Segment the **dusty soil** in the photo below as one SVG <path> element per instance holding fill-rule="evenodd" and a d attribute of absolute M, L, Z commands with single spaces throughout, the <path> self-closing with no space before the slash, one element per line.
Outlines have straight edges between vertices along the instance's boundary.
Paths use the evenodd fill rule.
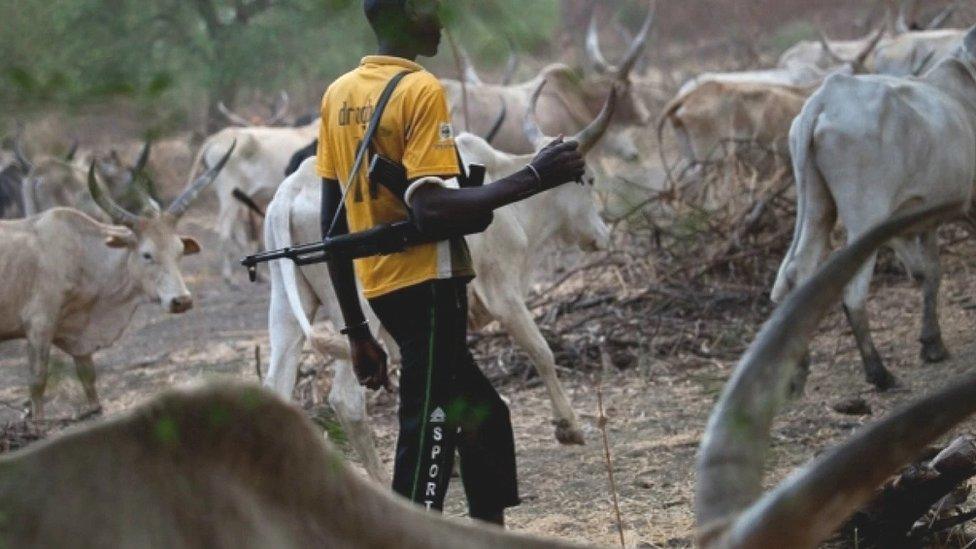
<path fill-rule="evenodd" d="M 548 399 L 536 379 L 504 375 L 494 358 L 482 360 L 487 372 L 501 382 L 501 391 L 510 402 L 516 429 L 523 505 L 509 513 L 512 529 L 607 545 L 618 543 L 597 416 L 597 387 L 602 385 L 627 546 L 687 546 L 691 544 L 695 450 L 710 408 L 734 365 L 734 359 L 703 358 L 707 353 L 662 356 L 651 343 L 651 352 L 639 351 L 625 370 L 579 369 L 561 353 L 561 376 L 586 430 L 587 446 L 561 448 L 552 437 Z M 829 317 L 813 345 L 814 364 L 805 397 L 790 406 L 774 427 L 769 483 L 898 404 L 938 386 L 971 367 L 976 348 L 971 336 L 976 307 L 969 290 L 970 272 L 976 267 L 972 244 L 962 242 L 944 253 L 947 275 L 942 291 L 944 336 L 954 358 L 943 364 L 925 365 L 917 358 L 918 293 L 904 276 L 879 274 L 871 302 L 875 335 L 880 350 L 905 387 L 880 395 L 864 383 L 852 338 L 840 313 Z M 266 323 L 267 285 L 232 287 L 220 281 L 210 255 L 187 258 L 185 268 L 197 301 L 195 309 L 181 316 L 166 315 L 151 303 L 140 308 L 129 329 L 116 346 L 97 355 L 99 386 L 108 415 L 116 414 L 164 389 L 187 382 L 224 377 L 255 380 L 254 348 L 259 345 L 266 365 L 267 348 Z M 23 341 L 0 344 L 0 424 L 18 419 L 26 397 L 26 364 Z M 57 354 L 47 395 L 49 418 L 67 419 L 83 408 L 84 398 L 67 357 Z M 390 396 L 374 397 L 371 412 L 382 457 L 389 467 L 395 433 L 395 403 Z M 838 414 L 829 406 L 840 399 L 862 396 L 872 407 L 874 415 L 862 418 Z M 184 229 L 212 246 L 216 243 L 197 213 L 184 220 Z M 746 345 L 758 327 L 754 308 L 744 307 L 739 345 Z M 329 387 L 326 373 L 306 401 L 311 414 L 322 414 L 322 394 Z M 458 481 L 449 496 L 448 514 L 464 516 L 463 491 Z M 652 330 L 654 318 L 635 323 L 635 332 Z M 52 422 L 47 428 L 53 434 L 66 422 Z M 512 347 L 506 338 L 495 338 L 497 346 Z M 559 303 L 536 309 L 540 317 Z M 306 366 L 316 367 L 316 358 L 306 355 Z M 973 431 L 972 422 L 956 432 Z M 568 283 L 562 293 L 577 291 Z"/>

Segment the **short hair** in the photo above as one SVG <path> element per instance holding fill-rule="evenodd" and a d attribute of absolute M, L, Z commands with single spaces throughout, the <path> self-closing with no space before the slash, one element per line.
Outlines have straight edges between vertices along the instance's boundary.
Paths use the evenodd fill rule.
<path fill-rule="evenodd" d="M 405 15 L 407 0 L 364 0 L 364 11 L 368 20 L 372 22 L 378 21 L 381 16 L 400 16 Z"/>

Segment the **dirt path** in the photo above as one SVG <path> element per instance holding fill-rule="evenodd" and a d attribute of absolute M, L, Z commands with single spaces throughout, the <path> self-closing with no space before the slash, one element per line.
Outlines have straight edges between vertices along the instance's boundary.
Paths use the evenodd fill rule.
<path fill-rule="evenodd" d="M 976 358 L 976 343 L 970 338 L 976 317 L 969 295 L 969 275 L 976 261 L 949 256 L 942 311 L 945 338 L 954 358 L 941 365 L 923 365 L 917 357 L 918 293 L 906 279 L 884 276 L 871 302 L 876 340 L 882 353 L 905 387 L 882 395 L 871 391 L 863 380 L 853 341 L 840 314 L 831 315 L 813 346 L 814 363 L 805 398 L 790 406 L 774 426 L 770 483 L 872 418 L 970 368 Z M 628 546 L 683 547 L 692 544 L 693 459 L 709 411 L 734 363 L 714 360 L 679 368 L 664 360 L 639 359 L 634 369 L 606 372 L 602 383 Z M 166 315 L 150 304 L 139 309 L 130 329 L 116 346 L 96 356 L 99 384 L 107 414 L 117 413 L 165 388 L 191 381 L 226 376 L 255 380 L 253 353 L 256 344 L 267 357 L 266 313 L 268 285 L 229 288 L 219 280 L 209 255 L 187 259 L 186 270 L 198 304 L 191 312 L 180 316 Z M 596 374 L 572 372 L 561 375 L 587 432 L 587 446 L 562 448 L 553 440 L 548 400 L 542 387 L 521 388 L 517 382 L 503 386 L 502 393 L 509 399 L 516 426 L 523 505 L 509 513 L 513 529 L 607 545 L 618 543 L 597 423 Z M 26 399 L 26 369 L 23 342 L 0 344 L 0 400 L 15 407 Z M 81 408 L 84 400 L 71 366 L 59 354 L 48 392 L 50 416 L 69 416 Z M 381 454 L 389 467 L 395 432 L 395 408 L 391 398 L 380 398 L 371 409 Z M 869 402 L 875 415 L 864 418 L 840 415 L 830 409 L 833 401 L 859 395 Z M 466 512 L 460 482 L 455 482 L 449 497 L 448 514 L 461 516 Z M 216 245 L 212 235 L 193 217 L 184 226 L 209 247 Z M 15 409 L 1 407 L 0 423 L 17 417 Z"/>

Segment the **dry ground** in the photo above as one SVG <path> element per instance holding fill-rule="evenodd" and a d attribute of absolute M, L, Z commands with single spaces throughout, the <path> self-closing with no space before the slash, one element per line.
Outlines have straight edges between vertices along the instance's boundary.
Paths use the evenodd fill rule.
<path fill-rule="evenodd" d="M 536 380 L 502 373 L 497 359 L 482 360 L 490 375 L 500 379 L 502 392 L 510 400 L 517 436 L 523 505 L 509 514 L 513 529 L 608 545 L 617 539 L 597 421 L 596 387 L 602 383 L 625 529 L 629 546 L 688 546 L 692 535 L 693 466 L 696 447 L 711 406 L 735 363 L 731 358 L 707 358 L 708 352 L 662 354 L 652 339 L 650 351 L 640 349 L 624 370 L 579 369 L 561 353 L 562 378 L 585 426 L 588 444 L 582 447 L 559 447 L 552 437 L 548 399 Z M 901 402 L 940 385 L 969 368 L 976 356 L 976 344 L 971 337 L 976 307 L 969 294 L 970 271 L 976 267 L 971 243 L 956 244 L 944 254 L 947 266 L 942 315 L 946 341 L 954 356 L 947 364 L 925 365 L 917 357 L 918 293 L 904 277 L 880 274 L 871 304 L 878 347 L 906 388 L 879 395 L 864 383 L 852 339 L 840 313 L 829 317 L 814 344 L 814 366 L 805 397 L 790 407 L 774 427 L 770 483 L 871 419 L 839 415 L 829 405 L 840 399 L 862 395 L 870 404 L 876 418 Z M 266 317 L 267 285 L 227 288 L 216 275 L 209 255 L 187 259 L 186 270 L 197 300 L 195 309 L 181 317 L 164 314 L 153 304 L 142 306 L 121 342 L 98 355 L 99 386 L 108 415 L 118 413 L 166 388 L 195 380 L 228 377 L 254 379 L 254 346 L 259 345 L 267 357 Z M 17 418 L 26 396 L 26 367 L 23 341 L 0 344 L 0 424 Z M 59 354 L 48 393 L 50 418 L 66 418 L 82 408 L 84 399 L 69 362 Z M 390 396 L 375 397 L 371 411 L 382 457 L 389 466 L 395 432 L 395 404 Z M 743 307 L 739 345 L 746 345 L 757 327 L 755 308 Z M 213 237 L 196 214 L 187 218 L 184 227 L 213 246 Z M 458 481 L 450 495 L 448 514 L 464 515 L 463 492 Z M 635 318 L 633 337 L 642 338 L 656 325 L 653 318 Z M 504 354 L 509 372 L 518 368 L 519 354 Z M 604 320 L 597 317 L 576 331 L 599 330 Z M 315 392 L 318 399 L 329 383 L 326 374 Z M 564 295 L 579 291 L 570 281 L 560 290 Z M 495 345 L 508 349 L 510 341 L 495 336 Z M 317 361 L 309 354 L 305 364 L 313 368 Z M 306 399 L 315 414 L 323 411 Z M 960 430 L 973 430 L 973 423 Z"/>

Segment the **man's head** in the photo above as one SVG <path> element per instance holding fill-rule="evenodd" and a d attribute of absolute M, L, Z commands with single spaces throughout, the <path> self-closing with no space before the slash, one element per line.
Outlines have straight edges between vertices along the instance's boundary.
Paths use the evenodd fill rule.
<path fill-rule="evenodd" d="M 436 55 L 440 40 L 442 24 L 438 11 L 440 6 L 440 0 L 364 0 L 364 12 L 381 45 L 428 57 Z"/>

